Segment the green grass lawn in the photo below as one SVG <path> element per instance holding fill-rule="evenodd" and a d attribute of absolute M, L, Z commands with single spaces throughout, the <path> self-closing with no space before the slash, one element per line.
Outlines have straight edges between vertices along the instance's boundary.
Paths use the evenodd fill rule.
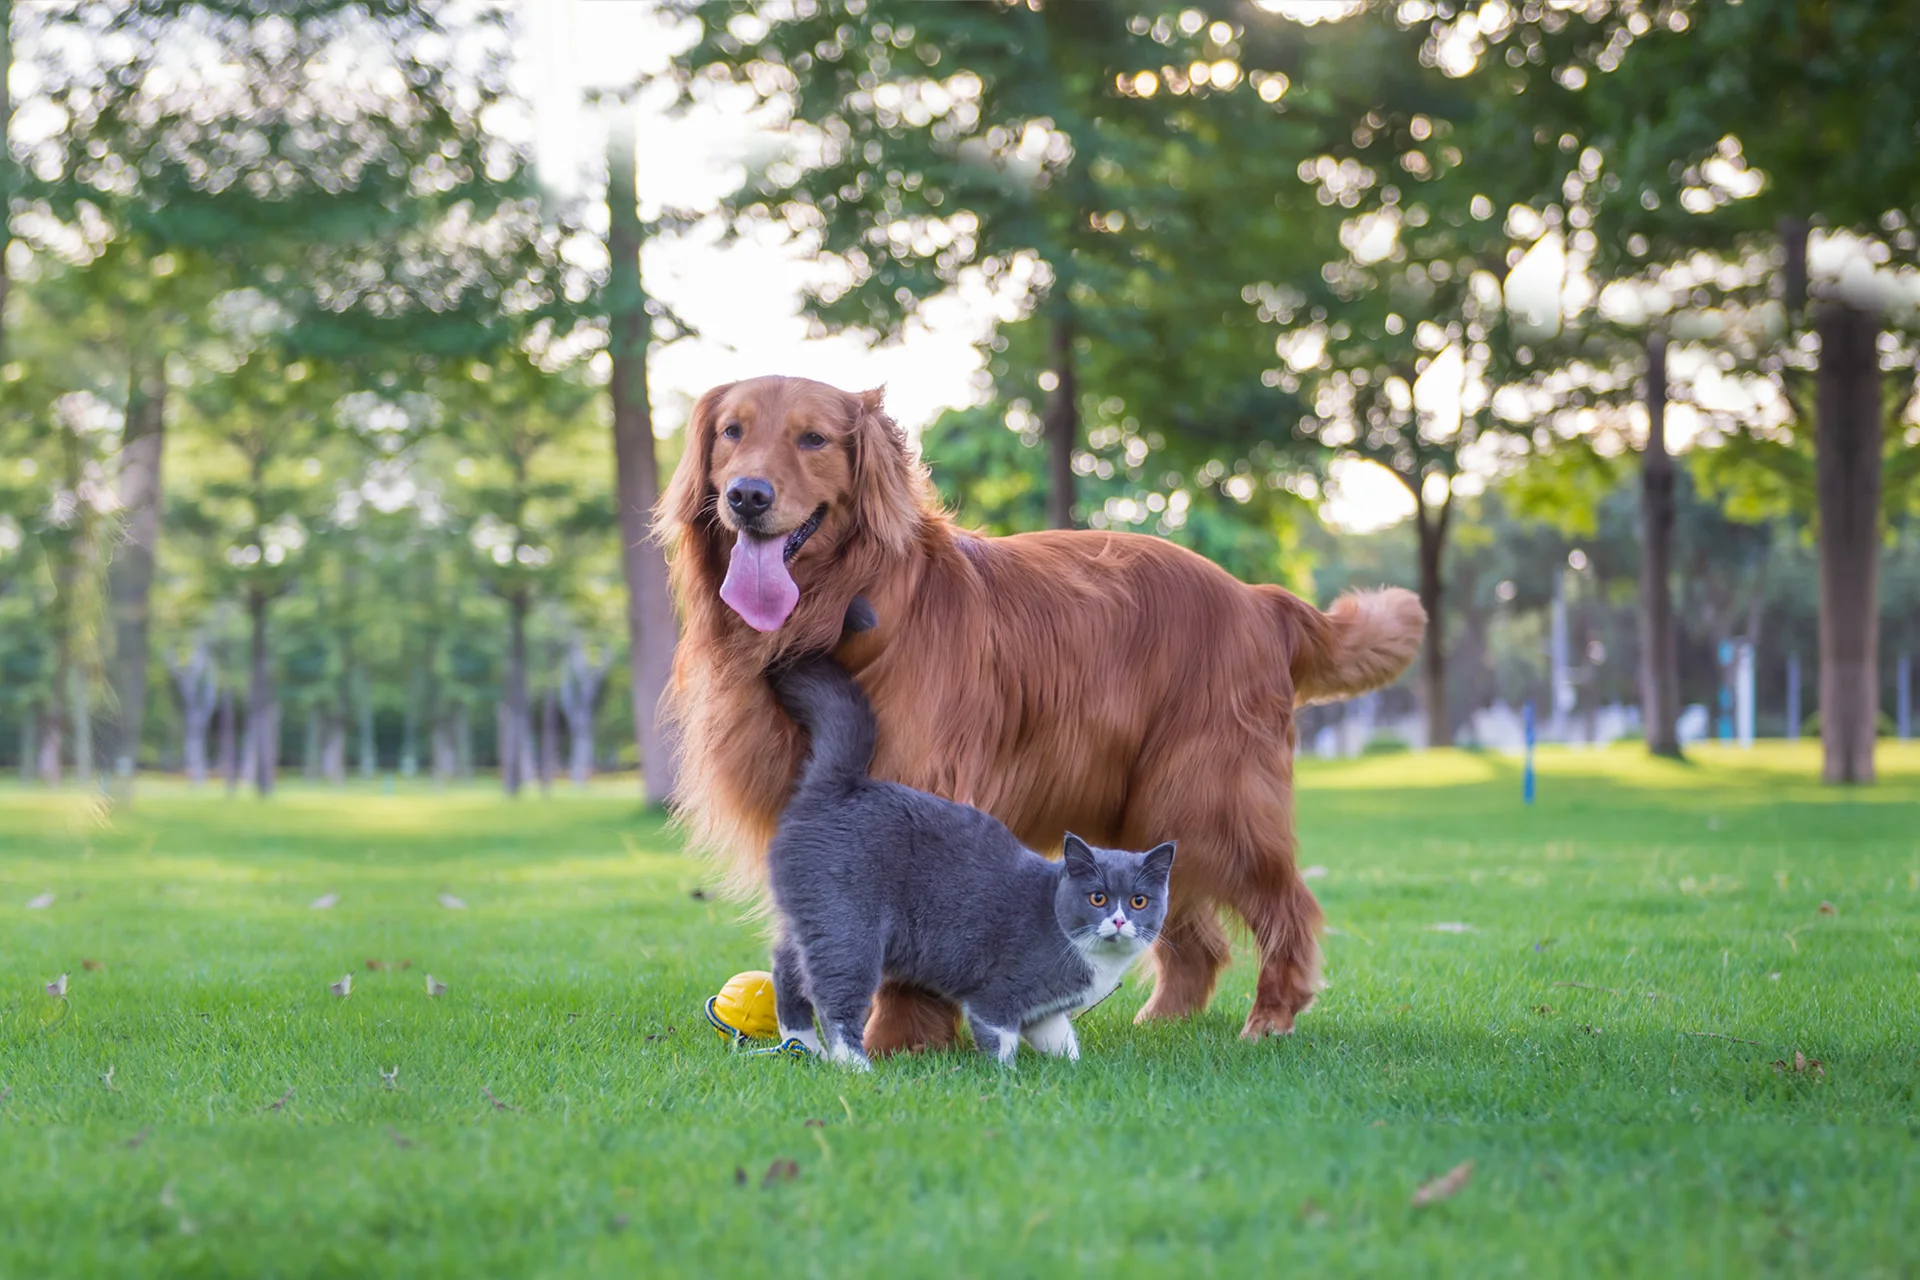
<path fill-rule="evenodd" d="M 1881 786 L 1848 794 L 1815 785 L 1815 748 L 1702 751 L 1687 767 L 1652 763 L 1631 750 L 1546 755 L 1539 804 L 1522 809 L 1513 761 L 1451 752 L 1301 767 L 1301 856 L 1328 911 L 1327 991 L 1292 1039 L 1248 1046 L 1236 1038 L 1254 976 L 1243 949 L 1208 1014 L 1191 1023 L 1134 1028 L 1144 977 L 1085 1018 L 1078 1065 L 1026 1057 L 1009 1073 L 965 1053 L 889 1061 L 862 1078 L 820 1064 L 732 1057 L 702 1021 L 699 1005 L 733 971 L 765 966 L 761 937 L 660 824 L 612 789 L 508 804 L 483 791 L 289 790 L 270 804 L 148 784 L 135 809 L 103 816 L 79 797 L 0 791 L 0 1275 L 1034 1274 L 1161 1267 L 1171 1274 L 1552 1273 L 1915 1275 L 1920 1257 L 1920 748 L 1884 748 Z M 1414 1208 L 1417 1186 L 1469 1160 L 1472 1178 L 1449 1200 Z M 43 990 L 69 972 L 64 1002 Z M 327 993 L 350 970 L 350 998 Z"/>

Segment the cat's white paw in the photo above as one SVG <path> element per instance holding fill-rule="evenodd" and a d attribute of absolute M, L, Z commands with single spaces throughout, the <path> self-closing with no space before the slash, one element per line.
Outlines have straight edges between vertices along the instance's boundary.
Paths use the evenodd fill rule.
<path fill-rule="evenodd" d="M 1022 1033 L 1028 1044 L 1041 1053 L 1077 1061 L 1079 1056 L 1076 1033 L 1067 1016 L 1063 1013 L 1047 1017 L 1024 1028 Z"/>
<path fill-rule="evenodd" d="M 851 1043 L 841 1035 L 835 1034 L 830 1036 L 826 1045 L 824 1056 L 831 1062 L 859 1072 L 870 1072 L 872 1068 L 871 1062 L 859 1046 Z"/>

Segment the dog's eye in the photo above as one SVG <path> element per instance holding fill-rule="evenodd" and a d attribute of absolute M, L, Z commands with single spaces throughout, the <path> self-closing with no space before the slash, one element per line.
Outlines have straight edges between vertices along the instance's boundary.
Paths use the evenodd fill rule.
<path fill-rule="evenodd" d="M 1137 911 L 1144 910 L 1148 904 L 1148 900 L 1147 896 L 1137 894 L 1131 897 L 1129 905 L 1133 910 Z"/>
<path fill-rule="evenodd" d="M 798 444 L 802 449 L 815 450 L 825 447 L 828 442 L 822 434 L 812 431 L 807 431 L 799 437 Z"/>
<path fill-rule="evenodd" d="M 1097 908 L 1104 908 L 1108 900 L 1106 894 L 1097 892 L 1089 895 L 1088 899 L 1091 905 Z"/>
<path fill-rule="evenodd" d="M 730 441 L 736 441 L 740 439 L 742 432 L 742 427 L 737 421 L 726 424 L 721 433 L 722 437 Z"/>

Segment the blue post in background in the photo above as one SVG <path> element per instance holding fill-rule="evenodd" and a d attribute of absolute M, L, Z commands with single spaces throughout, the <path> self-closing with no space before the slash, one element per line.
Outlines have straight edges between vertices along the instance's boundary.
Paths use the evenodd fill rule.
<path fill-rule="evenodd" d="M 1532 700 L 1527 700 L 1523 707 L 1524 753 L 1523 776 L 1523 802 L 1527 805 L 1533 805 L 1535 797 L 1535 776 L 1534 753 L 1536 734 L 1535 706 Z"/>

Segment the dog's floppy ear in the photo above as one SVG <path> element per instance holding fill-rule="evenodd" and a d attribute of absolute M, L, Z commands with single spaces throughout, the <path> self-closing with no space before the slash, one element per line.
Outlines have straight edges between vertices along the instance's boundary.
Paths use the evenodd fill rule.
<path fill-rule="evenodd" d="M 697 523 L 708 505 L 711 489 L 709 471 L 719 403 L 737 383 L 726 383 L 709 390 L 697 402 L 685 426 L 682 456 L 668 485 L 655 507 L 656 534 L 669 535 Z"/>
<path fill-rule="evenodd" d="M 855 403 L 852 435 L 853 519 L 866 533 L 891 551 L 905 551 L 922 516 L 918 463 L 911 455 L 905 435 L 883 409 L 884 388 L 875 388 L 852 397 Z"/>

